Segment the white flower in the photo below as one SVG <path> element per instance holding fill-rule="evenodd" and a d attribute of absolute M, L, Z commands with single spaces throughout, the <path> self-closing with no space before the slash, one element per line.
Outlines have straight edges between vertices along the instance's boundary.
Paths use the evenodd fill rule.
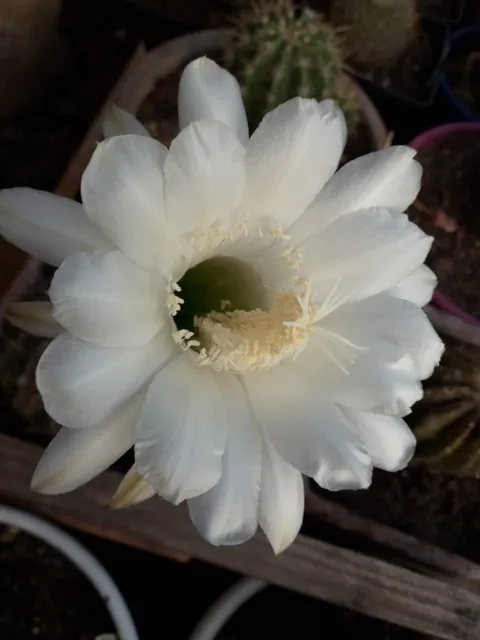
<path fill-rule="evenodd" d="M 45 262 L 58 266 L 49 291 L 53 313 L 44 307 L 13 305 L 9 316 L 15 324 L 54 338 L 39 362 L 36 380 L 48 414 L 64 426 L 44 454 L 33 479 L 33 488 L 51 494 L 70 491 L 95 476 L 135 445 L 135 464 L 113 501 L 135 502 L 157 493 L 175 504 L 187 499 L 192 520 L 203 536 L 215 545 L 241 543 L 254 535 L 259 523 L 277 553 L 287 547 L 299 531 L 303 514 L 303 473 L 330 490 L 366 488 L 370 485 L 373 466 L 393 472 L 404 467 L 413 454 L 415 439 L 402 419 L 422 394 L 420 381 L 430 375 L 444 348 L 420 307 L 429 301 L 436 281 L 423 263 L 432 241 L 402 214 L 419 191 L 421 170 L 411 149 L 399 146 L 361 157 L 336 172 L 347 134 L 342 114 L 332 101 L 292 99 L 268 114 L 250 139 L 237 82 L 205 57 L 188 65 L 180 81 L 179 104 L 181 131 L 168 150 L 152 138 L 132 117 L 116 109 L 104 130 L 109 138 L 98 146 L 82 179 L 82 204 L 23 188 L 0 193 L 0 230 L 6 238 Z M 136 135 L 120 135 L 134 128 Z"/>

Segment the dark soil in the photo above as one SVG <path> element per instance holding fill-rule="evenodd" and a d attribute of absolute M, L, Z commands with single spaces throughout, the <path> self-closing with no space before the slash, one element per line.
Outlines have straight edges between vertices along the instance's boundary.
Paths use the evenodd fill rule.
<path fill-rule="evenodd" d="M 459 17 L 461 6 L 461 0 L 418 0 L 418 10 L 424 15 L 434 19 L 438 19 L 450 22 L 456 22 Z"/>
<path fill-rule="evenodd" d="M 342 608 L 275 588 L 271 587 L 252 598 L 232 617 L 218 635 L 218 640 L 267 640 L 299 637 L 299 629 L 311 629 L 313 636 L 316 629 L 328 629 L 330 634 L 343 634 L 347 637 L 360 637 L 364 634 L 373 640 L 411 640 L 421 637 L 420 634 L 349 611 Z"/>
<path fill-rule="evenodd" d="M 7 640 L 93 640 L 100 634 L 114 631 L 113 623 L 102 600 L 87 580 L 75 567 L 52 548 L 30 536 L 11 528 L 0 526 L 0 638 Z"/>
<path fill-rule="evenodd" d="M 472 113 L 480 119 L 480 42 L 478 50 L 465 54 L 465 52 L 460 52 L 452 54 L 445 63 L 444 72 L 449 82 L 450 87 L 457 99 L 470 109 Z"/>
<path fill-rule="evenodd" d="M 141 105 L 137 115 L 138 119 L 145 125 L 151 135 L 168 147 L 179 131 L 177 102 L 179 82 L 183 68 L 175 72 L 158 81 L 153 91 L 149 94 Z"/>
<path fill-rule="evenodd" d="M 480 271 L 480 217 L 479 213 L 480 193 L 480 183 L 478 169 L 480 165 L 480 139 L 473 139 L 469 137 L 459 137 L 436 142 L 429 149 L 422 151 L 416 156 L 424 169 L 422 187 L 416 203 L 411 208 L 409 213 L 413 220 L 435 239 L 427 261 L 438 276 L 440 290 L 464 310 L 480 319 L 480 298 L 478 288 L 478 275 Z"/>
<path fill-rule="evenodd" d="M 375 150 L 372 142 L 372 138 L 369 130 L 364 121 L 360 120 L 355 129 L 349 136 L 341 159 L 340 166 L 356 158 L 369 153 Z"/>

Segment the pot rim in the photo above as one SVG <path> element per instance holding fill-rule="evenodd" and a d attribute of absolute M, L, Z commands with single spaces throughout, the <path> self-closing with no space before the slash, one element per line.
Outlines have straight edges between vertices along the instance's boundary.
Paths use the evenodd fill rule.
<path fill-rule="evenodd" d="M 124 82 L 116 102 L 118 106 L 134 114 L 137 113 L 142 103 L 158 81 L 177 70 L 195 57 L 205 55 L 222 48 L 230 43 L 233 33 L 233 29 L 211 29 L 196 31 L 167 41 L 150 50 L 140 64 L 133 70 L 131 75 Z M 346 75 L 355 89 L 359 102 L 360 109 L 370 133 L 374 149 L 380 149 L 384 147 L 388 137 L 388 132 L 380 113 L 374 104 L 356 80 Z"/>
<path fill-rule="evenodd" d="M 12 526 L 46 544 L 52 548 L 81 572 L 95 590 L 107 609 L 116 628 L 118 635 L 125 640 L 140 640 L 130 611 L 117 585 L 111 576 L 97 558 L 91 554 L 89 550 L 75 538 L 52 523 L 46 521 L 43 517 L 27 512 L 23 509 L 0 503 L 0 525 Z"/>
<path fill-rule="evenodd" d="M 432 144 L 438 140 L 453 137 L 475 134 L 480 137 L 480 122 L 456 122 L 442 125 L 426 130 L 414 138 L 409 144 L 410 147 L 417 151 L 429 148 Z M 480 320 L 478 320 L 453 302 L 450 298 L 442 293 L 437 286 L 433 294 L 432 302 L 437 306 L 447 312 L 462 319 L 462 320 L 471 325 L 480 326 Z"/>

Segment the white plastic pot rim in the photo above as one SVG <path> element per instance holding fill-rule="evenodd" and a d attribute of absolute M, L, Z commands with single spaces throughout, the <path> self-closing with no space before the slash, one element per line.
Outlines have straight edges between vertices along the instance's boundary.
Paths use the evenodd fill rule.
<path fill-rule="evenodd" d="M 237 610 L 247 601 L 257 593 L 262 590 L 269 584 L 264 581 L 256 578 L 246 577 L 240 579 L 220 596 L 207 611 L 204 616 L 197 625 L 188 640 L 214 640 L 220 631 Z"/>
<path fill-rule="evenodd" d="M 41 518 L 12 507 L 0 504 L 0 524 L 14 527 L 44 542 L 55 549 L 76 566 L 89 581 L 103 600 L 115 625 L 119 640 L 140 640 L 130 612 L 124 599 L 113 579 L 95 557 L 82 545 L 75 539 L 64 531 Z"/>

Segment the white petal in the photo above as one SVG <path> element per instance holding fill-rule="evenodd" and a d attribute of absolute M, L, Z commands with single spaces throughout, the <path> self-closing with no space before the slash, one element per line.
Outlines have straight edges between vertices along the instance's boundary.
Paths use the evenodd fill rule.
<path fill-rule="evenodd" d="M 307 371 L 292 368 L 288 365 L 280 365 L 265 372 L 257 372 L 243 376 L 254 414 L 267 437 L 282 457 L 297 469 L 306 475 L 313 477 L 322 486 L 331 490 L 362 488 L 369 486 L 371 479 L 371 461 L 358 437 L 352 432 L 344 414 L 312 384 Z"/>
<path fill-rule="evenodd" d="M 167 366 L 156 375 L 150 386 L 137 430 L 135 453 L 136 466 L 139 473 L 161 496 L 175 504 L 199 495 L 212 488 L 220 478 L 227 430 L 227 420 L 225 400 L 217 383 L 218 375 L 208 368 L 195 366 L 187 354 Z"/>
<path fill-rule="evenodd" d="M 387 471 L 394 472 L 405 468 L 413 456 L 416 443 L 415 437 L 404 420 L 394 417 L 368 413 L 363 413 L 346 410 L 345 412 L 362 439 L 369 453 L 373 460 L 374 466 Z"/>
<path fill-rule="evenodd" d="M 399 298 L 409 301 L 421 307 L 426 306 L 431 300 L 437 284 L 437 278 L 433 271 L 425 265 L 421 265 L 400 282 L 388 290 L 388 293 Z"/>
<path fill-rule="evenodd" d="M 0 233 L 5 239 L 39 260 L 55 266 L 59 265 L 69 256 L 79 251 L 90 251 L 96 249 L 110 249 L 111 245 L 100 230 L 86 216 L 82 206 L 73 200 L 45 192 L 27 188 L 15 188 L 0 191 Z"/>
<path fill-rule="evenodd" d="M 259 509 L 259 523 L 269 540 L 276 554 L 281 553 L 293 542 L 299 531 L 303 520 L 304 504 L 304 488 L 302 475 L 281 457 L 270 443 L 264 439 L 262 450 L 262 473 Z"/>
<path fill-rule="evenodd" d="M 397 347 L 399 360 L 405 353 L 410 356 L 413 363 L 415 376 L 420 379 L 427 379 L 439 362 L 444 350 L 444 345 L 435 331 L 425 313 L 413 303 L 385 294 L 379 295 L 354 303 L 344 305 L 320 322 L 321 326 L 337 333 L 355 343 L 370 349 L 386 340 L 392 347 Z"/>
<path fill-rule="evenodd" d="M 314 385 L 328 395 L 331 401 L 360 410 L 391 415 L 404 416 L 409 414 L 411 406 L 423 396 L 422 388 L 415 374 L 415 369 L 411 356 L 379 337 L 371 346 L 356 342 L 361 347 L 367 346 L 368 350 L 364 352 L 347 351 L 342 363 L 345 345 L 338 343 L 335 349 L 335 341 L 328 340 L 323 336 L 313 336 L 306 347 L 296 360 L 290 365 L 309 377 Z M 336 333 L 343 338 L 347 337 L 337 329 Z M 338 362 L 345 366 L 345 369 L 339 369 Z M 349 335 L 350 339 L 355 343 L 355 337 Z"/>
<path fill-rule="evenodd" d="M 32 488 L 38 492 L 55 495 L 71 491 L 88 482 L 106 469 L 134 445 L 135 427 L 145 394 L 141 392 L 99 425 L 88 429 L 77 430 L 63 427 L 48 446 L 36 468 L 32 481 Z"/>
<path fill-rule="evenodd" d="M 315 100 L 295 98 L 286 102 L 265 116 L 248 143 L 246 161 L 246 205 L 249 213 L 273 218 L 277 226 L 288 226 L 302 214 L 337 168 L 346 139 L 346 128 L 342 112 L 331 99 L 319 103 Z"/>
<path fill-rule="evenodd" d="M 386 208 L 398 212 L 404 212 L 415 199 L 420 189 L 422 167 L 414 158 L 416 151 L 406 146 L 396 146 L 368 154 L 353 160 L 340 169 L 328 182 L 302 217 L 298 219 L 288 231 L 299 245 L 338 217 L 357 210 L 378 207 Z"/>
<path fill-rule="evenodd" d="M 96 252 L 89 254 L 79 253 L 67 259 L 57 271 L 52 281 L 49 294 L 54 307 L 54 317 L 71 333 L 81 339 L 107 347 L 131 347 L 142 346 L 153 338 L 165 322 L 168 316 L 166 304 L 166 283 L 152 271 L 146 271 L 131 261 L 118 250 L 106 253 Z"/>
<path fill-rule="evenodd" d="M 223 123 L 205 120 L 193 123 L 181 131 L 172 144 L 164 164 L 166 208 L 169 221 L 180 233 L 191 231 L 199 227 L 209 226 L 215 221 L 230 216 L 240 204 L 243 196 L 245 176 L 244 162 L 245 150 L 231 130 Z"/>
<path fill-rule="evenodd" d="M 397 345 L 401 351 L 407 352 L 412 359 L 415 369 L 415 374 L 421 381 L 429 378 L 440 361 L 445 349 L 444 344 L 434 329 L 428 317 L 416 304 L 387 295 L 380 295 L 370 301 L 370 308 L 366 313 L 367 323 L 372 319 L 370 326 L 373 330 L 375 322 L 381 322 L 382 312 L 385 325 L 388 325 L 383 331 L 379 330 L 379 334 L 384 336 L 393 344 Z M 386 307 L 390 311 L 384 311 Z"/>
<path fill-rule="evenodd" d="M 339 386 L 333 393 L 333 397 L 339 403 L 354 407 L 362 411 L 370 411 L 383 414 L 402 417 L 410 414 L 412 406 L 423 397 L 422 387 L 417 378 L 412 372 L 411 357 L 407 354 L 395 364 L 391 364 L 382 359 L 384 355 L 384 347 L 379 346 L 371 349 L 370 353 L 360 356 L 349 376 L 344 377 L 343 386 Z"/>
<path fill-rule="evenodd" d="M 108 506 L 113 509 L 119 509 L 134 505 L 147 500 L 155 495 L 155 491 L 138 473 L 135 465 L 133 465 L 124 477 L 117 489 Z"/>
<path fill-rule="evenodd" d="M 228 72 L 220 67 L 206 56 L 193 61 L 186 66 L 180 78 L 178 104 L 180 129 L 184 128 L 192 122 L 202 120 L 214 120 L 222 122 L 233 130 L 242 144 L 246 145 L 248 138 L 248 125 L 239 84 L 235 78 Z"/>
<path fill-rule="evenodd" d="M 313 289 L 317 296 L 317 305 L 321 303 L 334 293 L 334 301 L 353 301 L 377 294 L 401 282 L 406 276 L 423 263 L 430 249 L 433 239 L 425 234 L 403 214 L 393 213 L 384 209 L 368 209 L 338 219 L 321 232 L 309 239 L 302 248 L 302 267 L 305 273 L 311 274 Z"/>
<path fill-rule="evenodd" d="M 149 268 L 169 259 L 172 249 L 168 248 L 168 232 L 165 221 L 163 165 L 167 151 L 165 147 L 152 138 L 135 135 L 114 136 L 98 145 L 82 178 L 81 193 L 87 215 L 103 229 L 115 245 L 141 266 Z"/>
<path fill-rule="evenodd" d="M 223 459 L 223 471 L 219 482 L 209 491 L 199 497 L 189 500 L 189 510 L 192 521 L 203 537 L 214 545 L 230 545 L 241 544 L 253 536 L 258 526 L 258 505 L 261 474 L 261 441 L 258 427 L 254 422 L 246 400 L 245 394 L 239 382 L 232 376 L 222 374 L 219 379 L 230 405 L 229 424 L 226 447 Z"/>
<path fill-rule="evenodd" d="M 164 364 L 172 354 L 174 343 L 169 331 L 164 329 L 149 343 L 139 348 L 105 348 L 96 346 L 64 333 L 59 336 L 48 346 L 37 365 L 36 382 L 47 412 L 56 422 L 69 427 L 91 427 L 103 421 L 145 385 Z"/>
<path fill-rule="evenodd" d="M 131 134 L 140 135 L 150 137 L 148 130 L 139 122 L 135 116 L 120 108 L 115 105 L 112 105 L 105 117 L 102 124 L 102 132 L 105 139 L 116 136 Z"/>
<path fill-rule="evenodd" d="M 13 325 L 35 336 L 49 338 L 54 338 L 64 331 L 63 327 L 53 318 L 52 312 L 53 310 L 50 302 L 31 301 L 33 302 L 24 302 L 12 303 L 7 306 L 5 310 L 5 318 Z"/>

